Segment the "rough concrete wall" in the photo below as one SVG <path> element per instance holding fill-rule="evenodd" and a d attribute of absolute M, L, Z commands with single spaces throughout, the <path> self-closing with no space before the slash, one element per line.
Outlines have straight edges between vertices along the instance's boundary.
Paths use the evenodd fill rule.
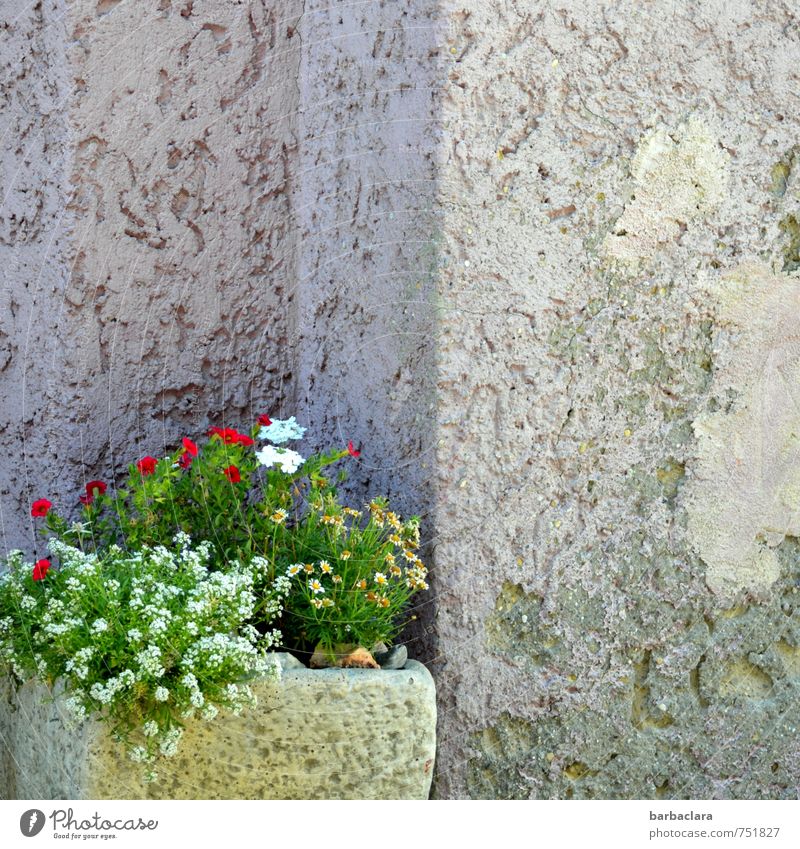
<path fill-rule="evenodd" d="M 301 3 L 223 0 L 150 0 L 144 3 L 83 1 L 71 3 L 71 68 L 76 83 L 71 108 L 77 158 L 72 202 L 74 259 L 61 320 L 76 327 L 76 342 L 69 351 L 69 408 L 83 426 L 84 463 L 91 469 L 129 460 L 132 453 L 152 453 L 212 421 L 247 422 L 253 409 L 276 405 L 288 373 L 286 310 L 282 298 L 293 275 L 293 240 L 288 220 L 289 162 L 297 104 L 296 75 L 299 54 L 290 34 Z"/>
<path fill-rule="evenodd" d="M 59 458 L 60 484 L 53 487 L 42 469 L 35 437 L 26 463 L 7 469 L 4 488 L 14 493 L 27 475 L 30 485 L 18 500 L 4 495 L 4 516 L 24 516 L 29 496 L 67 494 L 70 482 L 123 471 L 134 457 L 171 448 L 185 432 L 202 430 L 209 421 L 247 422 L 254 412 L 277 408 L 292 368 L 288 351 L 290 282 L 294 279 L 294 242 L 288 207 L 298 95 L 299 44 L 292 34 L 302 3 L 223 0 L 149 0 L 142 2 L 75 0 L 65 4 L 35 3 L 8 26 L 13 40 L 4 45 L 8 93 L 14 98 L 6 131 L 17 143 L 4 151 L 4 170 L 11 201 L 5 203 L 2 248 L 13 270 L 3 295 L 16 303 L 16 325 L 2 332 L 28 345 L 27 366 L 37 350 L 56 351 L 49 372 L 57 390 L 47 398 L 58 427 L 48 431 L 47 449 Z M 41 376 L 24 383 L 25 352 L 12 348 L 13 367 L 5 371 L 7 408 L 25 403 L 27 429 L 36 435 L 44 420 Z M 6 539 L 8 545 L 21 543 L 18 521 Z M 56 348 L 49 334 L 54 326 L 62 337 Z M 36 297 L 36 314 L 24 306 Z"/>
<path fill-rule="evenodd" d="M 64 366 L 63 343 L 68 336 L 55 320 L 67 272 L 63 229 L 71 156 L 70 133 L 63 107 L 69 84 L 65 47 L 64 4 L 59 0 L 30 3 L 1 0 L 0 5 L 0 142 L 0 338 L 0 431 L 6 460 L 0 465 L 0 549 L 23 545 L 30 549 L 34 538 L 28 508 L 32 492 L 53 487 L 63 474 L 58 461 L 63 419 L 60 389 Z"/>
<path fill-rule="evenodd" d="M 447 131 L 441 180 L 446 266 L 440 283 L 446 311 L 441 330 L 436 574 L 439 649 L 440 745 L 436 793 L 443 797 L 539 798 L 628 797 L 797 797 L 800 772 L 798 677 L 800 548 L 797 543 L 796 372 L 797 257 L 800 28 L 794 4 L 745 2 L 489 3 L 445 1 L 450 65 L 442 122 Z"/>
<path fill-rule="evenodd" d="M 401 512 L 424 513 L 428 502 L 435 432 L 435 280 L 439 231 L 434 208 L 436 196 L 436 154 L 439 137 L 439 16 L 435 0 L 375 1 L 337 4 L 316 0 L 307 3 L 299 29 L 303 43 L 298 177 L 293 198 L 299 250 L 298 272 L 296 396 L 301 417 L 311 425 L 309 437 L 318 447 L 352 440 L 363 449 L 359 463 L 350 463 L 350 492 L 359 499 L 386 493 Z"/>

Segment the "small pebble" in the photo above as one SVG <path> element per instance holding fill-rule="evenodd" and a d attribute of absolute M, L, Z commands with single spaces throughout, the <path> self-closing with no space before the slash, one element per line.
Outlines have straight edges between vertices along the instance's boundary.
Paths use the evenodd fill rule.
<path fill-rule="evenodd" d="M 405 645 L 400 644 L 392 647 L 387 652 L 375 652 L 374 656 L 381 668 L 389 670 L 396 669 L 403 669 L 408 659 L 408 653 Z"/>

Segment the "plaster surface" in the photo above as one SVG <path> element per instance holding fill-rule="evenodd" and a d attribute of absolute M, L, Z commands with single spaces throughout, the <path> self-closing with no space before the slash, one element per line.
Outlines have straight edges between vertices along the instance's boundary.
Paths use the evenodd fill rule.
<path fill-rule="evenodd" d="M 4 549 L 33 545 L 34 533 L 29 511 L 31 488 L 48 490 L 58 482 L 65 486 L 74 476 L 74 465 L 63 460 L 62 448 L 70 441 L 66 432 L 72 413 L 64 414 L 62 384 L 65 362 L 63 346 L 70 332 L 56 320 L 71 258 L 62 241 L 73 149 L 68 117 L 63 107 L 71 87 L 66 50 L 65 5 L 59 0 L 30 3 L 3 0 L 0 4 L 0 219 L 0 433 L 7 458 L 0 466 L 0 545 Z"/>
<path fill-rule="evenodd" d="M 712 384 L 714 395 L 728 399 L 724 407 L 703 413 L 693 421 L 698 456 L 687 492 L 690 536 L 707 566 L 706 580 L 713 591 L 731 600 L 743 589 L 763 598 L 781 577 L 781 565 L 776 550 L 787 538 L 800 536 L 800 408 L 797 401 L 800 382 L 800 345 L 795 318 L 800 307 L 800 277 L 777 273 L 758 265 L 741 267 L 719 281 L 707 293 L 719 303 L 715 325 L 719 355 Z"/>
<path fill-rule="evenodd" d="M 300 416 L 311 426 L 307 437 L 312 446 L 345 445 L 350 438 L 363 451 L 358 462 L 347 465 L 350 479 L 344 490 L 359 500 L 383 494 L 405 515 L 428 512 L 435 440 L 437 303 L 436 292 L 439 232 L 437 200 L 437 154 L 442 138 L 440 118 L 442 20 L 435 0 L 409 0 L 331 4 L 328 0 L 308 0 L 298 30 L 304 45 L 299 77 L 301 107 L 298 124 L 298 174 L 292 197 L 298 250 L 294 392 Z"/>
<path fill-rule="evenodd" d="M 302 3 L 225 0 L 149 0 L 145 3 L 47 0 L 41 3 L 4 3 L 4 132 L 15 144 L 4 146 L 0 249 L 5 277 L 2 334 L 10 339 L 1 378 L 3 422 L 18 460 L 4 469 L 3 514 L 7 549 L 33 543 L 27 507 L 31 500 L 45 495 L 64 509 L 72 509 L 84 481 L 99 477 L 112 480 L 140 456 L 172 451 L 183 435 L 204 433 L 210 423 L 248 426 L 259 412 L 281 412 L 292 368 L 289 341 L 295 248 L 289 208 L 298 93 L 299 41 L 292 29 L 302 11 Z"/>
<path fill-rule="evenodd" d="M 439 374 L 435 578 L 441 741 L 434 794 L 444 798 L 797 798 L 800 758 L 796 686 L 798 549 L 794 538 L 793 461 L 793 336 L 783 333 L 795 314 L 794 229 L 800 33 L 792 5 L 740 2 L 444 3 L 449 68 L 443 97 L 440 193 L 443 216 Z M 720 300 L 731 276 L 751 280 L 752 293 L 736 307 Z M 754 547 L 768 552 L 769 564 L 749 562 Z M 743 459 L 740 472 L 726 450 Z"/>

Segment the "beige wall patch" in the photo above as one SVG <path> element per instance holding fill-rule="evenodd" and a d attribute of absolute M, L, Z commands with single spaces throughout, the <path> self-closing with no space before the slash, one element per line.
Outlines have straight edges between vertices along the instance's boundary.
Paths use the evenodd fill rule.
<path fill-rule="evenodd" d="M 800 277 L 777 274 L 760 265 L 743 266 L 708 289 L 719 305 L 717 325 L 723 333 L 713 387 L 715 397 L 732 399 L 728 407 L 699 416 L 692 424 L 698 441 L 698 455 L 688 487 L 689 532 L 696 549 L 707 565 L 706 582 L 714 592 L 728 598 L 744 589 L 762 594 L 779 578 L 779 563 L 774 549 L 788 536 L 800 535 L 800 331 L 796 322 L 800 309 Z"/>
<path fill-rule="evenodd" d="M 641 141 L 630 167 L 635 184 L 634 195 L 604 242 L 604 250 L 611 259 L 635 263 L 654 254 L 660 245 L 678 236 L 682 228 L 720 204 L 728 187 L 728 154 L 722 150 L 704 122 L 698 117 L 693 117 L 673 131 L 663 127 L 654 130 Z"/>

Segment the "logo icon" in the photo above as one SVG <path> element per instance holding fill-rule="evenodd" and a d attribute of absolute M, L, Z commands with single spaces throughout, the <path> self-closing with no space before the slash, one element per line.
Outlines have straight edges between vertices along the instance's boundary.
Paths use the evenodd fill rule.
<path fill-rule="evenodd" d="M 20 829 L 23 835 L 30 837 L 38 835 L 45 825 L 45 815 L 41 810 L 35 809 L 31 809 L 22 814 L 20 821 Z"/>

